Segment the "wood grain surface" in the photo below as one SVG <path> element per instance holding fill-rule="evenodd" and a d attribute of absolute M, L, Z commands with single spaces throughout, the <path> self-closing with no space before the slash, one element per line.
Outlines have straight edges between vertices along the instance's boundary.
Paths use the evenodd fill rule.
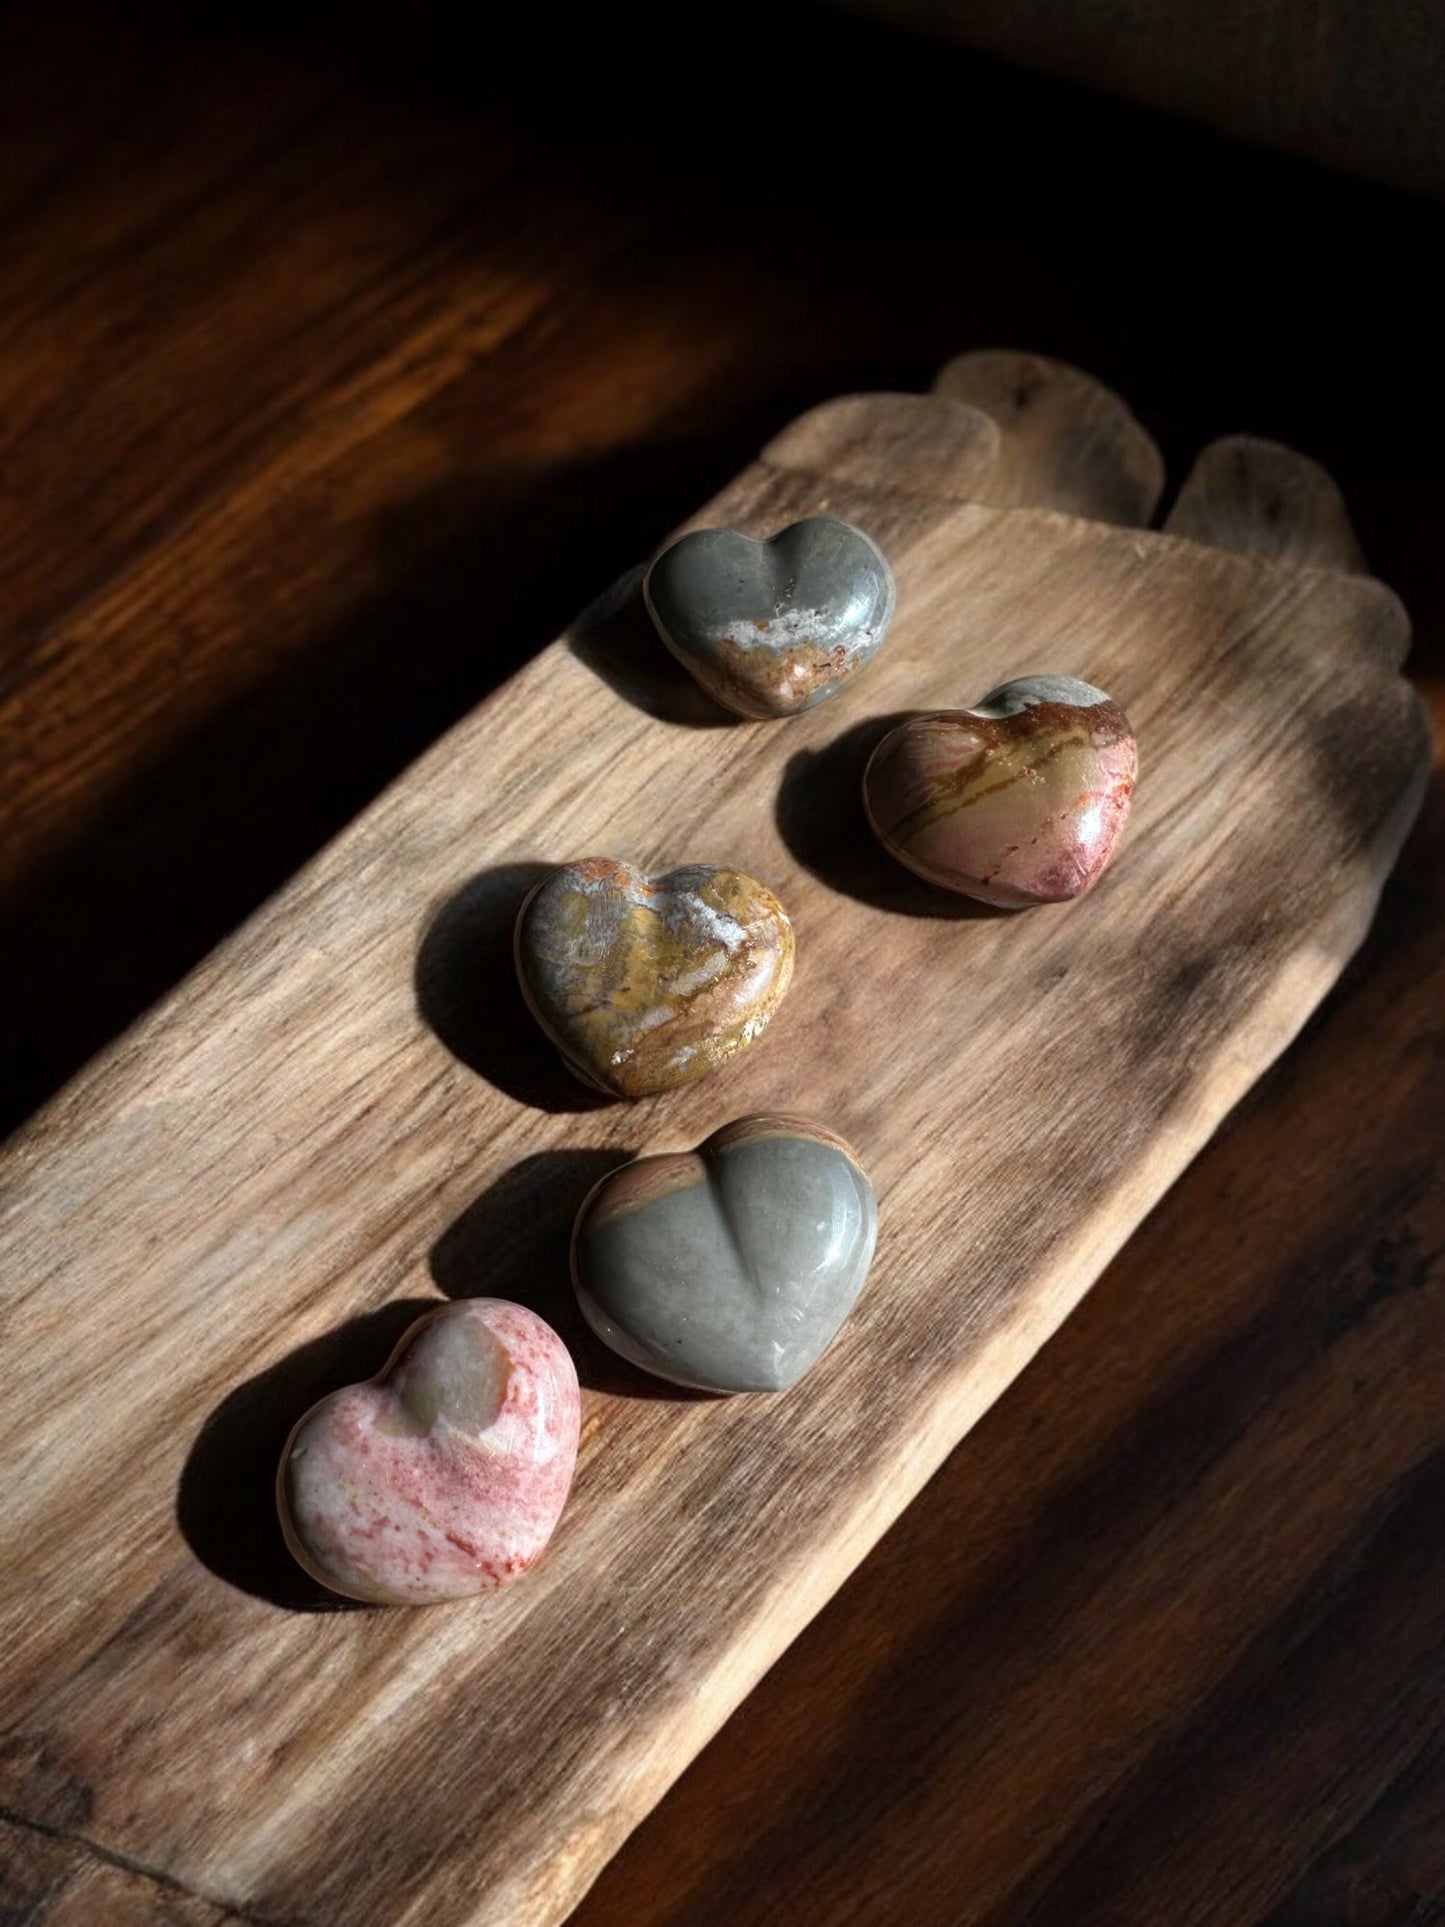
<path fill-rule="evenodd" d="M 816 143 L 756 146 L 732 138 L 747 34 L 726 46 L 684 112 L 642 94 L 647 65 L 616 22 L 574 51 L 513 38 L 479 83 L 435 36 L 305 8 L 205 35 L 156 7 L 115 15 L 56 0 L 0 21 L 0 213 L 6 244 L 0 488 L 4 892 L 5 1116 L 13 1121 L 277 884 L 398 767 L 800 405 L 845 385 L 911 386 L 959 342 L 1013 336 L 1063 346 L 1143 402 L 1180 475 L 1200 442 L 1243 421 L 1327 453 L 1359 513 L 1369 555 L 1421 618 L 1414 672 L 1438 680 L 1441 414 L 1426 295 L 1439 215 L 927 50 L 778 8 L 765 21 L 775 59 L 806 59 L 820 89 L 874 76 L 875 139 L 839 148 L 819 199 Z M 1427 1470 L 1439 1438 L 1441 812 L 1433 805 L 1365 952 L 1321 1018 L 827 1611 L 811 1626 L 609 1870 L 579 1919 L 976 1919 L 1067 1918 L 1307 1923 L 1430 1919 L 1445 1893 L 1438 1507 Z M 94 1724 L 97 1753 L 49 1782 L 46 1822 L 11 1812 L 0 1836 L 0 1914 L 27 1922 L 213 1918 L 213 1910 L 105 1843 L 84 1794 L 149 1713 L 116 1693 Z M 367 1370 L 393 1330 L 384 1316 L 298 1352 L 279 1383 L 241 1390 L 233 1407 L 240 1437 L 330 1373 Z M 432 383 L 428 323 L 455 288 L 476 294 Z M 485 290 L 507 288 L 522 236 L 529 302 L 488 334 Z M 1167 1608 L 1142 1619 L 1130 1566 L 1167 1575 Z M 264 1539 L 265 1513 L 225 1510 L 241 1558 Z M 855 197 L 886 212 L 857 273 Z M 1020 1698 L 1035 1638 L 1054 1690 Z M 129 585 L 109 621 L 84 619 L 109 582 Z"/>
<path fill-rule="evenodd" d="M 885 652 L 842 696 L 784 727 L 726 722 L 651 638 L 632 577 L 448 737 L 14 1143 L 5 1168 L 6 1344 L 29 1368 L 7 1408 L 5 1559 L 27 1582 L 6 1623 L 5 1806 L 48 1827 L 82 1807 L 87 1837 L 220 1903 L 301 1920 L 560 1921 L 622 1839 L 1047 1337 L 1226 1112 L 1297 1030 L 1357 945 L 1422 790 L 1426 746 L 1417 699 L 1398 674 L 1409 634 L 1398 602 L 1375 581 L 1329 567 L 1333 497 L 1310 466 L 1245 440 L 1206 460 L 1180 494 L 1181 517 L 1267 529 L 1227 549 L 1081 516 L 1151 511 L 1159 471 L 1143 433 L 1107 391 L 1033 356 L 985 354 L 952 362 L 936 398 L 857 397 L 802 417 L 698 519 L 764 534 L 808 514 L 842 513 L 881 540 L 899 580 L 899 614 Z M 461 1611 L 317 1613 L 260 1512 L 255 1483 L 308 1378 L 413 1307 L 428 1285 L 527 1301 L 572 1342 L 587 1391 L 579 1479 L 546 1564 L 525 1583 Z M 678 1397 L 602 1353 L 576 1315 L 559 1249 L 590 1178 L 631 1147 L 692 1144 L 731 1115 L 777 1108 L 815 1113 L 855 1142 L 879 1188 L 883 1240 L 869 1289 L 825 1366 L 784 1399 Z M 599 1106 L 561 1070 L 527 1021 L 508 968 L 509 934 L 524 893 L 549 862 L 619 850 L 653 867 L 732 859 L 776 884 L 798 932 L 796 984 L 764 1043 L 712 1080 L 635 1106 Z M 1089 897 L 1058 915 L 979 915 L 891 867 L 860 821 L 861 763 L 896 715 L 978 694 L 1021 669 L 1079 673 L 1126 704 L 1144 766 L 1124 859 Z"/>

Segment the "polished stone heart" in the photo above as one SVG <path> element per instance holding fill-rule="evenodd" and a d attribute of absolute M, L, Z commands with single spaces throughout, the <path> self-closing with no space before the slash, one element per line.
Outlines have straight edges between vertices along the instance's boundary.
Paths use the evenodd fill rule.
<path fill-rule="evenodd" d="M 788 717 L 822 702 L 866 664 L 883 642 L 894 612 L 897 592 L 889 565 L 877 545 L 857 528 L 829 516 L 796 522 L 767 541 L 756 541 L 731 529 L 698 530 L 682 537 L 654 561 L 644 583 L 647 604 L 663 640 L 714 700 L 750 719 Z"/>
<path fill-rule="evenodd" d="M 715 1068 L 754 1041 L 768 1024 L 791 981 L 794 951 L 792 927 L 777 897 L 753 879 L 728 868 L 694 864 L 655 878 L 625 862 L 597 859 L 564 865 L 541 883 L 524 904 L 517 924 L 515 957 L 525 998 L 541 1025 L 583 1082 L 632 1099 L 674 1088 Z"/>
<path fill-rule="evenodd" d="M 582 1310 L 592 1328 L 618 1354 L 650 1372 L 681 1384 L 716 1391 L 778 1391 L 792 1384 L 812 1366 L 835 1337 L 865 1283 L 876 1240 L 877 1214 L 873 1188 L 846 1142 L 805 1119 L 768 1115 L 741 1119 L 716 1132 L 694 1152 L 643 1157 L 602 1180 L 582 1206 L 572 1240 L 573 1277 Z"/>
<path fill-rule="evenodd" d="M 382 1604 L 427 1604 L 486 1592 L 531 1567 L 541 1555 L 562 1511 L 574 1471 L 580 1424 L 579 1386 L 570 1354 L 552 1329 L 526 1307 L 500 1300 L 478 1299 L 440 1307 L 411 1326 L 376 1379 L 338 1391 L 316 1405 L 294 1428 L 281 1460 L 276 1494 L 285 1538 L 296 1560 L 327 1588 L 351 1598 Z"/>
<path fill-rule="evenodd" d="M 1135 739 L 1123 710 L 1099 689 L 1071 678 L 1047 676 L 1012 680 L 971 709 L 920 714 L 891 731 L 876 748 L 864 777 L 867 816 L 880 840 L 897 859 L 927 881 L 991 904 L 1013 908 L 1074 898 L 1091 887 L 1109 862 L 1129 812 L 1137 764 Z"/>

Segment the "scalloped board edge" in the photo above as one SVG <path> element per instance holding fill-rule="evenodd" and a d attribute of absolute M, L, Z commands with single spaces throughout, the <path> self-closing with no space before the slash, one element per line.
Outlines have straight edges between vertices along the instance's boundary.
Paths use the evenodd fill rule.
<path fill-rule="evenodd" d="M 1209 1132 L 1303 1023 L 1358 941 L 1422 792 L 1427 759 L 1419 706 L 1398 674 L 1409 632 L 1396 599 L 1364 575 L 1334 485 L 1302 456 L 1239 437 L 1204 451 L 1161 534 L 1144 531 L 1164 484 L 1157 451 L 1121 401 L 1086 377 L 1035 357 L 993 352 L 949 363 L 937 397 L 844 397 L 794 422 L 706 512 L 758 532 L 825 507 L 863 521 L 897 556 L 903 601 L 893 638 L 857 689 L 792 724 L 717 727 L 615 596 L 451 733 L 195 975 L 50 1106 L 4 1153 L 3 1319 L 18 1374 L 5 1416 L 12 1491 L 1 1554 L 22 1583 L 5 1612 L 1 1799 L 12 1825 L 83 1843 L 223 1908 L 289 1920 L 553 1922 L 1057 1325 Z M 879 1179 L 886 1234 L 874 1280 L 827 1363 L 783 1402 L 676 1400 L 615 1374 L 570 1327 L 587 1389 L 580 1478 L 551 1555 L 528 1581 L 475 1606 L 423 1614 L 297 1613 L 250 1496 L 268 1448 L 319 1387 L 382 1362 L 386 1321 L 414 1315 L 416 1294 L 550 1290 L 548 1250 L 598 1170 L 644 1144 L 695 1143 L 715 1122 L 783 1099 L 842 1129 Z M 528 878 L 602 834 L 651 861 L 682 839 L 750 848 L 799 912 L 800 982 L 763 1046 L 675 1100 L 594 1113 L 542 1070 L 547 1048 L 499 1002 L 494 1024 L 466 1027 Z M 1106 885 L 1056 919 L 947 921 L 845 830 L 858 760 L 882 710 L 975 695 L 1042 635 L 1062 636 L 1137 709 L 1146 764 L 1131 837 Z M 1212 770 L 1180 718 L 1200 702 L 1230 760 Z M 1126 1052 L 1124 1100 L 1094 1098 Z M 1298 879 L 1280 861 L 1303 838 L 1314 859 Z M 1254 809 L 1224 808 L 1224 782 L 1251 787 Z M 1260 705 L 1297 688 L 1275 727 Z M 849 972 L 860 937 L 877 969 Z"/>

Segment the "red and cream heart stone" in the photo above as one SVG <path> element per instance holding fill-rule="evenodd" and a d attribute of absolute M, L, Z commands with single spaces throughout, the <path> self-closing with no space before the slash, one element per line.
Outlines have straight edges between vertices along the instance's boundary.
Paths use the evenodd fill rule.
<path fill-rule="evenodd" d="M 911 718 L 889 733 L 873 753 L 864 776 L 864 804 L 875 834 L 894 857 L 931 884 L 1011 909 L 1073 898 L 1092 887 L 1109 863 L 1128 816 L 1138 766 L 1135 740 L 1125 712 L 1101 690 L 1073 678 L 1042 676 L 1010 681 L 970 709 L 928 713 Z"/>
<path fill-rule="evenodd" d="M 580 1398 L 575 1368 L 566 1347 L 547 1324 L 524 1306 L 491 1298 L 441 1306 L 409 1327 L 378 1377 L 333 1393 L 299 1420 L 282 1455 L 276 1491 L 283 1530 L 293 1557 L 326 1588 L 352 1598 L 382 1604 L 428 1604 L 486 1592 L 530 1568 L 545 1550 L 573 1480 L 580 1425 Z"/>

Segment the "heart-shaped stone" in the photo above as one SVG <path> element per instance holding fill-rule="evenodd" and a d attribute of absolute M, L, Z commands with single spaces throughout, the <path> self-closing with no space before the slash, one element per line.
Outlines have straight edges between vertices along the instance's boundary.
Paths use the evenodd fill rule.
<path fill-rule="evenodd" d="M 1078 897 L 1098 879 L 1111 857 L 1128 816 L 1137 767 L 1136 743 L 1124 711 L 1101 690 L 1072 678 L 1040 675 L 1000 686 L 973 709 L 920 714 L 891 731 L 875 749 L 864 776 L 866 814 L 881 842 L 898 860 L 927 881 L 995 905 L 1014 908 Z"/>
<path fill-rule="evenodd" d="M 566 1501 L 575 1465 L 580 1419 L 578 1380 L 570 1355 L 554 1331 L 530 1310 L 504 1300 L 475 1299 L 441 1307 L 412 1324 L 377 1378 L 333 1393 L 310 1410 L 294 1428 L 281 1459 L 276 1492 L 283 1530 L 293 1557 L 324 1586 L 348 1597 L 383 1604 L 427 1604 L 485 1592 L 533 1566 L 545 1548 Z"/>
<path fill-rule="evenodd" d="M 644 583 L 646 602 L 663 640 L 716 702 L 748 718 L 789 717 L 826 699 L 869 661 L 884 640 L 896 603 L 895 579 L 880 549 L 865 533 L 834 517 L 818 517 L 797 522 L 764 542 L 730 529 L 699 530 L 683 536 L 654 561 Z"/>
<path fill-rule="evenodd" d="M 792 980 L 794 949 L 792 926 L 778 899 L 758 881 L 729 868 L 698 864 L 655 877 L 625 862 L 595 858 L 562 866 L 536 888 L 522 908 L 516 931 L 517 968 L 527 1003 L 574 1073 L 593 1086 L 632 1099 L 674 1088 L 717 1067 L 760 1036 Z"/>
<path fill-rule="evenodd" d="M 737 1120 L 710 1136 L 695 1152 L 642 1157 L 602 1180 L 585 1201 L 575 1227 L 572 1250 L 574 1284 L 587 1322 L 615 1352 L 653 1374 L 688 1386 L 717 1391 L 778 1391 L 792 1384 L 812 1366 L 835 1337 L 865 1283 L 876 1241 L 877 1215 L 874 1191 L 847 1142 L 804 1118 L 764 1115 Z"/>

